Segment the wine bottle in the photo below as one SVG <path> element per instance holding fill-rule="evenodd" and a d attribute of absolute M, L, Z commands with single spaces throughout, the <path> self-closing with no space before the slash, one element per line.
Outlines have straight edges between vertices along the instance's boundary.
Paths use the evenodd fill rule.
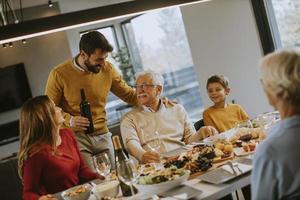
<path fill-rule="evenodd" d="M 88 118 L 89 122 L 90 122 L 89 127 L 87 127 L 86 133 L 90 133 L 94 132 L 94 128 L 93 123 L 92 116 L 90 108 L 90 104 L 86 99 L 85 93 L 83 87 L 80 91 L 81 97 L 80 108 L 81 116 Z"/>
<path fill-rule="evenodd" d="M 119 136 L 116 135 L 112 137 L 112 139 L 113 143 L 115 152 L 115 162 L 117 167 L 117 163 L 118 164 L 122 165 L 123 162 L 124 164 L 127 159 L 128 161 L 128 158 L 123 149 L 120 141 Z M 125 184 L 124 182 L 119 179 L 121 189 L 123 196 L 132 196 L 132 193 L 129 185 Z M 134 193 L 137 193 L 137 189 L 134 187 L 133 186 Z"/>

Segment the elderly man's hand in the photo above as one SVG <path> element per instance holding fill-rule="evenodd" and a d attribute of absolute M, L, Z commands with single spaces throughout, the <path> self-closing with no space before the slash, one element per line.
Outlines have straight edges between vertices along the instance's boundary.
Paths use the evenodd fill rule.
<path fill-rule="evenodd" d="M 202 137 L 203 139 L 209 137 L 213 135 L 218 134 L 218 132 L 214 127 L 210 126 L 203 126 L 205 127 L 201 127 L 199 131 L 198 131 Z"/>
<path fill-rule="evenodd" d="M 160 155 L 156 152 L 151 151 L 149 152 L 145 152 L 142 157 L 141 162 L 145 164 L 146 163 L 156 163 L 160 162 Z"/>
<path fill-rule="evenodd" d="M 172 107 L 176 104 L 177 104 L 177 102 L 173 100 L 170 100 L 166 97 L 162 97 L 161 99 L 163 104 L 167 107 L 169 108 Z"/>

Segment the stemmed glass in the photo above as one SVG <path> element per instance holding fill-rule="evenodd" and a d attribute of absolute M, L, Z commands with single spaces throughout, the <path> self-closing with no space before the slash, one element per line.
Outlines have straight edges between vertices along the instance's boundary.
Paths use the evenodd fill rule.
<path fill-rule="evenodd" d="M 249 120 L 239 123 L 238 122 L 236 127 L 241 129 L 242 128 L 246 128 L 248 131 L 247 130 L 248 134 L 251 134 L 251 129 L 252 131 L 253 127 L 251 120 Z"/>
<path fill-rule="evenodd" d="M 143 140 L 146 144 L 146 145 L 150 150 L 159 154 L 160 156 L 160 160 L 162 159 L 161 155 L 160 150 L 162 143 L 159 132 L 158 131 L 154 131 L 154 133 L 148 132 L 144 132 L 142 129 L 141 131 L 143 139 Z M 157 171 L 163 167 L 162 163 L 155 163 L 154 166 Z"/>
<path fill-rule="evenodd" d="M 144 139 L 143 139 L 147 144 L 147 145 L 151 150 L 152 151 L 159 153 L 160 153 L 161 144 L 162 144 L 160 137 L 160 135 L 158 131 L 154 131 L 154 133 L 144 132 L 142 129 L 141 132 L 142 130 L 142 135 Z"/>
<path fill-rule="evenodd" d="M 236 132 L 239 133 L 239 136 L 241 140 L 247 141 L 252 140 L 250 139 L 254 136 L 252 135 L 253 129 L 253 125 L 251 121 L 252 120 L 246 120 L 248 121 L 241 122 L 236 124 Z M 245 135 L 245 139 L 244 137 Z M 243 136 L 243 140 L 242 138 Z"/>
<path fill-rule="evenodd" d="M 93 160 L 95 168 L 98 174 L 99 174 L 105 177 L 110 174 L 111 169 L 111 165 L 110 160 L 108 154 L 104 152 L 104 153 L 97 154 L 93 156 Z"/>
<path fill-rule="evenodd" d="M 121 181 L 130 186 L 131 191 L 133 199 L 135 198 L 135 193 L 133 187 L 133 183 L 136 181 L 140 174 L 137 166 L 131 159 L 127 159 L 117 163 L 117 171 L 118 177 Z"/>

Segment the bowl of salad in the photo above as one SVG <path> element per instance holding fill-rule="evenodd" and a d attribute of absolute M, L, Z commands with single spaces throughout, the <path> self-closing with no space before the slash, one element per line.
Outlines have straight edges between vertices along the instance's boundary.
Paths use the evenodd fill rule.
<path fill-rule="evenodd" d="M 190 174 L 189 170 L 182 169 L 178 169 L 174 166 L 172 166 L 172 167 L 159 170 L 147 174 L 143 174 L 138 178 L 136 186 L 139 191 L 146 194 L 155 194 L 159 191 L 161 193 L 166 191 L 172 188 L 180 185 L 184 182 L 187 181 Z"/>

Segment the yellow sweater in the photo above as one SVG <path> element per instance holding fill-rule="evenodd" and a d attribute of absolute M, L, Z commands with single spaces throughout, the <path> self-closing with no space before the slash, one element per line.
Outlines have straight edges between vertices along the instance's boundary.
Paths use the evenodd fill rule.
<path fill-rule="evenodd" d="M 68 60 L 52 69 L 48 78 L 45 92 L 54 102 L 54 103 L 62 108 L 64 113 L 65 121 L 64 125 L 68 127 L 70 126 L 70 117 L 80 115 L 80 110 L 79 105 L 81 101 L 80 89 L 84 87 L 86 98 L 90 103 L 93 121 L 95 130 L 94 135 L 103 134 L 108 132 L 105 107 L 107 100 L 110 91 L 129 104 L 137 105 L 136 91 L 129 87 L 114 68 L 111 63 L 107 62 L 105 66 L 101 69 L 99 73 L 93 73 L 80 70 L 74 66 L 72 60 Z M 74 131 L 79 131 L 75 129 Z"/>
<path fill-rule="evenodd" d="M 230 129 L 234 127 L 236 123 L 244 121 L 250 118 L 248 116 L 245 111 L 240 105 L 236 104 L 226 104 L 228 105 L 224 108 L 216 108 L 210 107 L 205 110 L 203 114 L 203 117 L 204 123 L 207 127 L 209 125 L 215 127 L 220 133 Z"/>

